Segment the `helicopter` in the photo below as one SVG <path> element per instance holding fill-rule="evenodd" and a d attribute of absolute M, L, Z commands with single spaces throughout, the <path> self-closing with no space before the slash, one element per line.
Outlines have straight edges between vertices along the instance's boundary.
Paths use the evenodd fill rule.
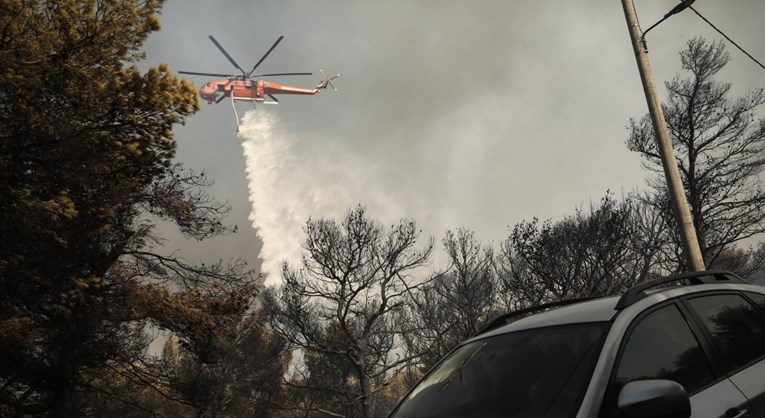
<path fill-rule="evenodd" d="M 301 88 L 264 80 L 259 77 L 310 75 L 314 73 L 306 72 L 282 73 L 252 74 L 285 37 L 281 35 L 249 72 L 243 70 L 214 37 L 209 35 L 209 39 L 241 74 L 226 74 L 185 71 L 178 71 L 179 74 L 215 77 L 225 77 L 225 79 L 208 81 L 199 90 L 200 97 L 210 104 L 219 103 L 225 99 L 230 98 L 236 121 L 236 132 L 239 132 L 239 118 L 235 104 L 236 101 L 248 101 L 253 103 L 278 104 L 278 100 L 274 95 L 280 94 L 303 95 L 315 95 L 329 86 L 337 91 L 332 81 L 340 76 L 339 74 L 329 77 L 321 70 L 323 78 L 314 88 Z M 272 101 L 266 101 L 267 96 Z"/>

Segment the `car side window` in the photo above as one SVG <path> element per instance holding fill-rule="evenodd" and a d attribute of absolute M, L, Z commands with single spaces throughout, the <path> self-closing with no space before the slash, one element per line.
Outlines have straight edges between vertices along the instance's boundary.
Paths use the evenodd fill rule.
<path fill-rule="evenodd" d="M 765 355 L 765 319 L 755 306 L 739 295 L 733 294 L 723 294 L 698 297 L 687 300 L 697 314 L 712 337 L 713 343 L 727 366 L 729 371 L 737 369 Z"/>
<path fill-rule="evenodd" d="M 765 310 L 765 295 L 757 293 L 749 292 L 745 292 L 746 295 L 757 304 L 759 305 L 762 310 Z"/>
<path fill-rule="evenodd" d="M 616 400 L 622 387 L 630 381 L 652 379 L 666 379 L 678 382 L 691 394 L 712 382 L 714 377 L 711 367 L 696 338 L 676 305 L 671 304 L 657 310 L 642 318 L 627 337 L 623 345 L 615 373 L 607 391 L 601 416 L 610 417 L 619 416 L 616 405 Z"/>

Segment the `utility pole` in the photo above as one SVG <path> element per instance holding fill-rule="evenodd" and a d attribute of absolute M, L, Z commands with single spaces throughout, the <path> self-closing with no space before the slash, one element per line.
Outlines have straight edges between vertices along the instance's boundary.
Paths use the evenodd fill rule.
<path fill-rule="evenodd" d="M 642 31 L 639 25 L 634 5 L 632 0 L 622 0 L 625 15 L 631 40 L 651 117 L 658 149 L 661 159 L 676 222 L 678 223 L 682 244 L 686 254 L 689 271 L 704 271 L 705 267 L 700 248 L 677 165 L 672 144 L 659 97 L 657 93 Z"/>

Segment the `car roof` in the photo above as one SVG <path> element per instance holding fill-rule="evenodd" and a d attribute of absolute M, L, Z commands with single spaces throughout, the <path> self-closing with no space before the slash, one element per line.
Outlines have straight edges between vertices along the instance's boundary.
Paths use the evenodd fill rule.
<path fill-rule="evenodd" d="M 541 327 L 593 322 L 606 322 L 611 320 L 618 312 L 615 307 L 619 299 L 618 295 L 580 302 L 528 316 L 505 325 L 501 326 L 475 337 L 474 339 L 479 339 L 500 334 Z"/>
<path fill-rule="evenodd" d="M 466 342 L 507 333 L 535 328 L 582 323 L 607 322 L 612 320 L 623 310 L 619 305 L 625 296 L 611 296 L 579 302 L 530 315 L 480 334 L 470 339 Z M 646 289 L 645 295 L 647 303 L 652 304 L 665 299 L 690 294 L 716 290 L 752 291 L 765 294 L 765 288 L 760 285 L 737 283 L 715 283 L 711 284 L 699 284 L 677 287 L 653 289 Z"/>

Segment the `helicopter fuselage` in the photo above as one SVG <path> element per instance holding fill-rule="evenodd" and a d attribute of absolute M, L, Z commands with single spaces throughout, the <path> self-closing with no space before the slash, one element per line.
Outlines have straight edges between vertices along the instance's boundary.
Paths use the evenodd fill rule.
<path fill-rule="evenodd" d="M 301 88 L 267 81 L 260 79 L 255 80 L 215 80 L 207 82 L 201 87 L 199 92 L 201 97 L 209 102 L 217 101 L 222 96 L 227 97 L 231 97 L 235 100 L 260 101 L 264 101 L 266 95 L 288 94 L 299 95 L 315 95 L 320 90 L 316 88 Z"/>

